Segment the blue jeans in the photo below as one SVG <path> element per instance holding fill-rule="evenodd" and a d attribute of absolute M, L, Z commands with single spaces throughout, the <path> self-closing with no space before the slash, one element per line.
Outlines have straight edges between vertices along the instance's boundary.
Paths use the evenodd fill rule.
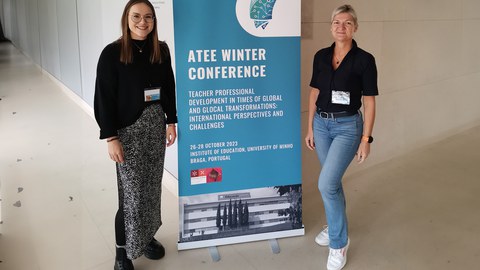
<path fill-rule="evenodd" d="M 313 124 L 313 132 L 316 151 L 322 167 L 318 182 L 318 187 L 321 193 L 324 204 L 326 217 L 329 230 L 330 247 L 335 249 L 342 248 L 347 245 L 348 237 L 348 229 L 345 198 L 342 185 L 342 178 L 347 168 L 355 156 L 358 149 L 363 131 L 363 119 L 360 111 L 359 114 L 338 118 L 322 118 L 315 112 Z"/>

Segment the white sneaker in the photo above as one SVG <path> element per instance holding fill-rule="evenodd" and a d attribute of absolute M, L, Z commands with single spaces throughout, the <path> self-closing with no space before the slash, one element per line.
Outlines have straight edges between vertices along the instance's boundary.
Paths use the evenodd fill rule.
<path fill-rule="evenodd" d="M 316 236 L 315 241 L 318 245 L 323 246 L 329 246 L 329 240 L 328 227 L 329 226 L 325 225 L 323 226 L 323 230 Z"/>
<path fill-rule="evenodd" d="M 330 270 L 339 270 L 343 268 L 346 264 L 347 260 L 347 253 L 350 242 L 349 238 L 347 244 L 345 247 L 338 249 L 334 249 L 330 248 L 329 257 L 328 255 L 327 269 Z"/>

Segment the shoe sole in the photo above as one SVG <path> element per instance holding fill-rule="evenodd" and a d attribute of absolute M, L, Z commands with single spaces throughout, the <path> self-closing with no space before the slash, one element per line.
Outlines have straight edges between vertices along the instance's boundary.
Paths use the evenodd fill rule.
<path fill-rule="evenodd" d="M 165 254 L 164 254 L 160 256 L 151 256 L 150 254 L 144 253 L 144 256 L 149 259 L 152 260 L 159 260 L 164 257 L 165 257 Z"/>

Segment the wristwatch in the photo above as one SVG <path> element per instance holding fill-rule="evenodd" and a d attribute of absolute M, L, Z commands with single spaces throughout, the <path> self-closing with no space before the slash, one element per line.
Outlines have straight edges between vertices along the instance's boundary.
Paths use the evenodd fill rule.
<path fill-rule="evenodd" d="M 372 143 L 374 139 L 372 136 L 363 136 L 363 134 L 361 140 L 365 142 Z"/>

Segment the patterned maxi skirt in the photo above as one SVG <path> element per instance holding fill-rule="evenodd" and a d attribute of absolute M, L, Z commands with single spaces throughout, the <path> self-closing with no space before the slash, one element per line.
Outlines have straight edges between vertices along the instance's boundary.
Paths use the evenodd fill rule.
<path fill-rule="evenodd" d="M 166 131 L 165 126 L 165 116 L 160 104 L 154 104 L 146 107 L 138 120 L 132 125 L 118 131 L 119 138 L 123 146 L 125 162 L 121 164 L 117 163 L 117 177 L 119 205 L 123 205 L 127 257 L 132 260 L 143 255 L 145 248 L 150 242 L 161 225 L 161 190 L 165 152 Z"/>

